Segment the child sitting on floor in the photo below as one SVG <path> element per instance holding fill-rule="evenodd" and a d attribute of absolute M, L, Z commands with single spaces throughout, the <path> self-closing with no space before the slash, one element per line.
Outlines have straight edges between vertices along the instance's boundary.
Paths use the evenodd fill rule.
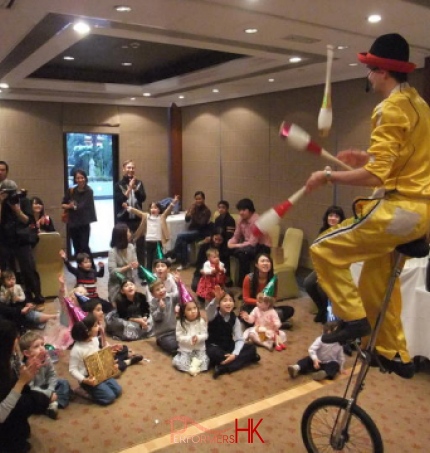
<path fill-rule="evenodd" d="M 197 295 L 209 303 L 214 297 L 214 289 L 216 285 L 224 287 L 226 278 L 226 270 L 224 264 L 220 261 L 219 254 L 219 249 L 211 248 L 206 251 L 207 260 L 200 271 L 202 275 L 199 281 L 197 289 Z"/>
<path fill-rule="evenodd" d="M 64 379 L 58 379 L 57 375 L 48 353 L 45 348 L 45 343 L 43 337 L 39 334 L 33 331 L 27 331 L 20 339 L 19 343 L 20 349 L 24 357 L 24 362 L 31 358 L 36 358 L 40 360 L 42 364 L 37 373 L 29 384 L 30 389 L 44 394 L 51 400 L 46 413 L 51 419 L 57 419 L 58 415 L 58 408 L 64 408 L 68 406 L 70 394 L 70 385 L 68 381 Z"/>
<path fill-rule="evenodd" d="M 308 350 L 309 356 L 299 360 L 296 364 L 288 366 L 288 372 L 291 378 L 295 378 L 300 374 L 305 374 L 313 371 L 313 380 L 319 381 L 325 379 L 333 379 L 339 372 L 346 373 L 343 369 L 345 360 L 342 346 L 338 343 L 323 343 L 320 335 L 312 344 Z M 323 325 L 323 334 L 331 333 L 337 325 L 337 322 L 328 322 Z"/>
<path fill-rule="evenodd" d="M 9 270 L 4 270 L 1 275 L 0 302 L 10 307 L 19 307 L 21 315 L 19 318 L 26 327 L 36 327 L 42 329 L 44 328 L 47 321 L 58 318 L 56 314 L 47 314 L 41 313 L 35 310 L 36 306 L 34 304 L 25 302 L 25 294 L 22 288 L 19 284 L 16 284 L 16 278 L 14 272 Z"/>
<path fill-rule="evenodd" d="M 172 362 L 174 367 L 181 371 L 187 372 L 194 377 L 201 372 L 208 370 L 209 364 L 209 359 L 206 354 L 206 350 L 205 341 L 208 336 L 206 321 L 200 315 L 200 311 L 193 299 L 185 303 L 182 301 L 179 311 L 179 319 L 176 325 L 176 337 L 178 345 L 178 354 L 174 357 Z"/>
<path fill-rule="evenodd" d="M 73 267 L 68 260 L 65 251 L 61 250 L 59 253 L 65 264 L 69 272 L 76 276 L 76 285 L 77 287 L 81 286 L 85 288 L 87 292 L 87 298 L 99 300 L 102 305 L 104 313 L 107 313 L 113 309 L 112 305 L 107 301 L 99 297 L 97 290 L 97 277 L 102 278 L 104 275 L 104 262 L 98 262 L 99 270 L 97 271 L 92 267 L 93 265 L 90 255 L 86 253 L 78 253 L 76 257 L 77 264 L 77 268 Z M 86 312 L 85 304 L 81 304 L 81 308 Z"/>
<path fill-rule="evenodd" d="M 164 284 L 166 291 L 166 295 L 169 297 L 174 297 L 178 296 L 178 292 L 177 279 L 179 278 L 179 274 L 176 270 L 174 274 L 171 271 L 171 260 L 164 258 L 160 258 L 153 261 L 153 271 L 156 277 L 161 280 Z M 148 302 L 150 303 L 153 297 L 149 289 L 149 286 L 146 286 L 146 294 Z"/>
<path fill-rule="evenodd" d="M 88 303 L 88 313 L 92 313 L 95 317 L 98 323 L 99 327 L 98 337 L 99 341 L 100 347 L 103 348 L 110 346 L 115 354 L 115 358 L 117 361 L 119 370 L 122 372 L 129 366 L 139 363 L 143 360 L 143 355 L 131 355 L 131 350 L 125 345 L 111 345 L 108 342 L 105 331 L 104 324 L 105 315 L 104 315 L 101 304 L 98 301 L 94 300 Z"/>
<path fill-rule="evenodd" d="M 179 296 L 178 292 L 175 296 L 168 296 L 166 290 L 164 283 L 159 279 L 149 285 L 150 292 L 153 298 L 150 302 L 150 309 L 154 325 L 153 329 L 157 345 L 166 352 L 172 355 L 176 355 L 178 349 L 178 345 L 176 337 L 176 313 L 175 308 L 179 301 Z"/>
<path fill-rule="evenodd" d="M 249 343 L 245 343 L 243 339 L 241 324 L 233 311 L 235 305 L 234 296 L 228 291 L 222 290 L 218 285 L 215 289 L 215 297 L 206 307 L 206 312 L 208 323 L 208 338 L 206 341 L 206 351 L 211 363 L 215 367 L 213 377 L 215 380 L 222 374 L 234 372 L 250 364 L 260 360 L 260 356 L 257 354 L 255 345 Z"/>
<path fill-rule="evenodd" d="M 110 378 L 98 384 L 94 376 L 90 376 L 86 367 L 84 359 L 88 356 L 100 350 L 99 340 L 97 336 L 99 329 L 98 321 L 93 314 L 88 314 L 83 320 L 74 324 L 71 332 L 72 336 L 75 341 L 70 354 L 69 371 L 73 377 L 77 380 L 82 388 L 91 395 L 93 401 L 101 405 L 107 405 L 112 403 L 121 395 L 122 391 L 121 387 L 114 378 Z"/>
<path fill-rule="evenodd" d="M 263 291 L 257 295 L 257 305 L 249 315 L 246 311 L 240 312 L 240 317 L 250 324 L 255 325 L 246 329 L 243 336 L 245 340 L 249 339 L 254 344 L 264 347 L 270 351 L 274 348 L 278 351 L 282 351 L 286 348 L 284 344 L 286 340 L 286 335 L 284 331 L 280 330 L 281 324 L 280 318 L 274 308 L 275 298 L 269 295 L 265 291 L 266 287 Z"/>
<path fill-rule="evenodd" d="M 150 316 L 150 309 L 145 295 L 137 291 L 134 283 L 128 279 L 124 279 L 121 284 L 120 288 L 120 292 L 115 301 L 116 309 L 109 313 L 106 317 L 106 329 L 108 334 L 118 339 L 125 341 L 132 341 L 146 338 L 152 334 L 152 319 Z"/>

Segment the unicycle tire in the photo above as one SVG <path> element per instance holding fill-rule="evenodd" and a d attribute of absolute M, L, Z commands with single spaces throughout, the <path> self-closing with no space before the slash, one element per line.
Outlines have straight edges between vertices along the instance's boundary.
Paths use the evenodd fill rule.
<path fill-rule="evenodd" d="M 320 398 L 312 402 L 306 409 L 303 415 L 301 423 L 301 432 L 303 441 L 308 453 L 345 451 L 350 452 L 383 453 L 383 444 L 381 436 L 377 427 L 373 421 L 367 413 L 357 405 L 353 405 L 351 409 L 351 417 L 345 438 L 344 446 L 335 446 L 332 439 L 332 433 L 334 432 L 336 420 L 342 420 L 343 413 L 347 406 L 348 401 L 342 397 L 329 396 Z"/>

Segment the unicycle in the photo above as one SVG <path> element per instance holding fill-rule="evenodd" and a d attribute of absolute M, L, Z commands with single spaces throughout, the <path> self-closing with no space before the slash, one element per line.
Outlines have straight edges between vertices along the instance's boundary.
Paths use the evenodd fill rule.
<path fill-rule="evenodd" d="M 362 350 L 356 341 L 357 355 L 343 397 L 329 396 L 316 399 L 306 408 L 301 421 L 301 432 L 304 445 L 309 453 L 336 452 L 340 451 L 349 452 L 383 453 L 384 449 L 381 434 L 372 419 L 357 403 L 358 395 L 364 388 L 364 384 L 375 348 L 376 340 L 387 310 L 388 305 L 396 280 L 400 274 L 406 257 L 415 258 L 426 257 L 429 253 L 429 246 L 423 238 L 396 247 L 394 254 L 394 264 L 378 317 L 366 348 Z M 354 384 L 353 382 L 354 372 L 359 363 L 362 364 Z M 380 371 L 386 372 L 383 366 L 379 363 Z"/>

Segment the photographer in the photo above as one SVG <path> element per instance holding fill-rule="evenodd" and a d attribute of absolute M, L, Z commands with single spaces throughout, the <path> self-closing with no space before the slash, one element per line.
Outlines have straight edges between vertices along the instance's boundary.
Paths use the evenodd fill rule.
<path fill-rule="evenodd" d="M 146 199 L 146 195 L 143 182 L 135 178 L 135 163 L 131 160 L 125 160 L 122 165 L 123 177 L 115 186 L 114 195 L 116 222 L 125 223 L 133 234 L 136 231 L 140 224 L 141 219 L 136 215 L 127 211 L 127 207 L 135 208 L 141 211 L 143 210 L 143 204 Z M 136 242 L 136 251 L 139 264 L 145 266 L 145 236 L 140 236 Z"/>
<path fill-rule="evenodd" d="M 2 270 L 7 269 L 15 270 L 15 260 L 18 262 L 21 274 L 22 281 L 25 287 L 26 299 L 29 301 L 33 301 L 38 304 L 42 304 L 45 300 L 41 293 L 40 279 L 37 272 L 30 242 L 30 232 L 29 223 L 31 212 L 31 206 L 29 201 L 26 197 L 26 193 L 18 190 L 15 182 L 10 180 L 6 179 L 9 168 L 6 162 L 0 160 L 0 266 Z"/>

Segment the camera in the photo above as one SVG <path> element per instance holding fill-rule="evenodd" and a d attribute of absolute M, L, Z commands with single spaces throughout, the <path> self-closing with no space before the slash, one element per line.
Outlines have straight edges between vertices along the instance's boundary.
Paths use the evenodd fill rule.
<path fill-rule="evenodd" d="M 10 205 L 15 205 L 20 203 L 20 200 L 26 198 L 27 192 L 27 190 L 23 189 L 20 190 L 16 189 L 1 189 L 1 192 L 8 194 L 7 200 Z"/>

